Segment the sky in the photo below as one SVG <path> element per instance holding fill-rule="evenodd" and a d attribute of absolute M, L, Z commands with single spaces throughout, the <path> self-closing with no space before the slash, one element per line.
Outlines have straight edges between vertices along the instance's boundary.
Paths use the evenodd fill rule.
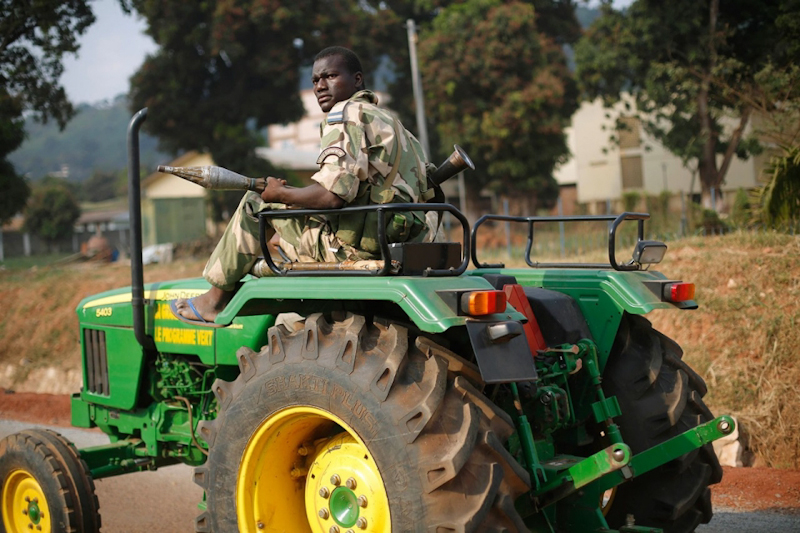
<path fill-rule="evenodd" d="M 94 0 L 91 5 L 97 19 L 79 39 L 81 45 L 77 56 L 67 55 L 63 61 L 64 73 L 61 78 L 61 82 L 67 93 L 68 98 L 75 104 L 82 103 L 95 103 L 128 92 L 130 78 L 143 62 L 146 55 L 155 51 L 157 47 L 150 37 L 143 33 L 146 27 L 146 22 L 135 14 L 127 15 L 121 10 L 118 0 Z"/>
<path fill-rule="evenodd" d="M 97 21 L 78 39 L 81 44 L 77 57 L 72 55 L 66 56 L 63 62 L 64 70 L 61 80 L 69 98 L 74 104 L 85 103 L 96 103 L 128 92 L 130 76 L 137 70 L 144 60 L 146 55 L 155 51 L 157 47 L 150 37 L 143 34 L 147 23 L 135 14 L 127 15 L 122 12 L 118 0 L 96 0 L 91 3 Z M 634 0 L 615 0 L 614 5 L 618 8 L 630 5 Z M 590 0 L 589 5 L 596 5 L 598 0 Z"/>

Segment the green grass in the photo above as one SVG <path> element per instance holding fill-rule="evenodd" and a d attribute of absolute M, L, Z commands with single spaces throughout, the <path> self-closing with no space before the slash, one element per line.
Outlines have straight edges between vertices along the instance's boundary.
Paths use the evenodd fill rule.
<path fill-rule="evenodd" d="M 0 261 L 0 269 L 15 270 L 27 270 L 35 267 L 39 268 L 52 266 L 74 254 L 68 253 L 60 253 L 58 254 L 52 254 L 17 257 L 8 258 L 4 261 Z"/>

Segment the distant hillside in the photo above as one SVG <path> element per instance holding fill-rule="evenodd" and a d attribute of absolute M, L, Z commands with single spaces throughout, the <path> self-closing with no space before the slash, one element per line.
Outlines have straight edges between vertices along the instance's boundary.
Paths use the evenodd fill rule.
<path fill-rule="evenodd" d="M 121 95 L 108 104 L 82 105 L 78 106 L 76 115 L 62 133 L 54 122 L 43 125 L 31 120 L 26 121 L 27 139 L 18 150 L 10 154 L 9 158 L 19 173 L 35 180 L 51 173 L 60 172 L 65 164 L 68 168 L 68 178 L 73 181 L 82 181 L 88 178 L 95 170 L 113 172 L 126 168 L 127 162 L 127 127 L 132 115 L 127 108 L 125 95 Z M 157 139 L 142 133 L 140 140 L 142 170 L 154 169 L 156 165 L 170 160 L 171 156 L 157 152 Z"/>
<path fill-rule="evenodd" d="M 599 9 L 588 7 L 580 6 L 576 6 L 575 12 L 577 20 L 583 29 L 587 29 L 597 18 L 599 18 L 601 13 Z"/>

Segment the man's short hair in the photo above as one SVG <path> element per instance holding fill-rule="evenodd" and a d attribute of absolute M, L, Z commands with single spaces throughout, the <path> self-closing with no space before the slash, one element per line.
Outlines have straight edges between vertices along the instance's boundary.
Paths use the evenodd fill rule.
<path fill-rule="evenodd" d="M 345 64 L 349 71 L 353 75 L 358 72 L 362 72 L 362 79 L 363 81 L 363 69 L 359 58 L 352 50 L 339 46 L 332 46 L 324 49 L 317 54 L 314 58 L 314 62 L 332 56 L 339 56 L 344 60 Z M 366 87 L 365 81 L 362 82 L 361 90 Z"/>

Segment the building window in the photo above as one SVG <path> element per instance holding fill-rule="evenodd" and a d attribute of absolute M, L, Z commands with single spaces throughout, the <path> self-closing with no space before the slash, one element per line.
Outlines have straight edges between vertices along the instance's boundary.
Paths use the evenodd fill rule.
<path fill-rule="evenodd" d="M 620 149 L 622 150 L 634 148 L 639 148 L 641 144 L 640 132 L 641 128 L 640 120 L 636 117 L 620 117 L 618 120 L 619 126 L 617 130 L 619 138 Z"/>
<path fill-rule="evenodd" d="M 643 173 L 642 158 L 639 154 L 634 156 L 623 156 L 620 158 L 621 168 L 622 186 L 623 190 L 628 189 L 639 189 L 643 188 Z"/>

